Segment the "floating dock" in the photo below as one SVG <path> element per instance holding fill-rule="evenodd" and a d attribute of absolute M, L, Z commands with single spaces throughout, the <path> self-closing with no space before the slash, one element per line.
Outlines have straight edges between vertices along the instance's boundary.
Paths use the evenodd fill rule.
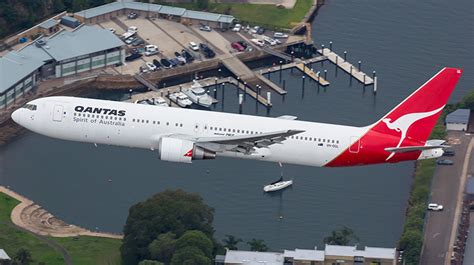
<path fill-rule="evenodd" d="M 344 59 L 328 48 L 322 48 L 324 49 L 319 49 L 318 52 L 324 56 L 326 56 L 328 60 L 332 62 L 349 74 L 354 78 L 366 86 L 374 84 L 374 80 L 365 73 L 361 71 L 358 68 L 346 61 Z"/>
<path fill-rule="evenodd" d="M 250 96 L 266 107 L 270 107 L 273 105 L 268 102 L 266 98 L 260 95 L 257 96 L 256 92 L 249 88 L 245 89 L 243 84 L 238 82 L 235 78 L 230 77 L 222 78 L 218 79 L 217 77 L 211 77 L 203 79 L 197 80 L 201 85 L 202 87 L 210 90 L 214 85 L 217 89 L 217 86 L 228 83 L 236 86 Z M 155 97 L 162 97 L 173 107 L 179 107 L 178 105 L 168 99 L 167 95 L 178 92 L 184 89 L 190 88 L 193 82 L 189 82 L 183 84 L 167 87 L 159 89 L 152 85 L 153 89 L 149 89 L 153 91 L 151 91 L 132 95 L 131 99 L 125 101 L 131 102 L 135 102 L 138 100 L 143 100 Z M 144 78 L 140 76 L 141 82 L 143 81 L 149 84 L 151 83 Z M 213 103 L 217 103 L 219 101 L 213 97 Z M 208 93 L 211 95 L 213 93 Z"/>
<path fill-rule="evenodd" d="M 260 72 L 262 75 L 292 68 L 296 68 L 305 73 L 309 77 L 313 79 L 316 82 L 323 86 L 328 86 L 330 83 L 321 76 L 314 72 L 311 67 L 306 66 L 306 65 L 323 61 L 329 58 L 326 56 L 319 56 L 307 60 L 303 60 L 297 59 L 293 62 L 288 64 L 278 65 L 271 67 L 263 69 Z M 287 91 L 283 90 L 285 93 Z M 284 93 L 279 93 L 282 94 Z"/>

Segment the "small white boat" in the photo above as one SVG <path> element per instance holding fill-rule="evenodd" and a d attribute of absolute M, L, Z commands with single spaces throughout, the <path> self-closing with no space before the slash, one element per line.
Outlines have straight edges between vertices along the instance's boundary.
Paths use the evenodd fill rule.
<path fill-rule="evenodd" d="M 189 97 L 189 98 L 192 102 L 201 106 L 209 108 L 212 105 L 213 101 L 212 97 L 207 94 L 205 90 L 201 85 L 200 83 L 193 79 L 193 83 L 190 89 L 183 89 L 183 93 Z"/>
<path fill-rule="evenodd" d="M 162 97 L 155 97 L 157 98 L 153 98 L 154 104 L 154 105 L 164 107 L 169 107 L 169 106 L 166 100 Z"/>
<path fill-rule="evenodd" d="M 184 108 L 189 106 L 192 105 L 192 101 L 183 93 L 182 92 L 178 92 L 170 95 L 169 96 L 170 100 L 171 100 L 180 106 Z"/>
<path fill-rule="evenodd" d="M 292 185 L 294 181 L 290 180 L 284 181 L 283 178 L 280 178 L 279 180 L 272 183 L 268 185 L 264 186 L 263 190 L 265 191 L 263 192 L 271 192 L 281 190 L 286 188 Z"/>

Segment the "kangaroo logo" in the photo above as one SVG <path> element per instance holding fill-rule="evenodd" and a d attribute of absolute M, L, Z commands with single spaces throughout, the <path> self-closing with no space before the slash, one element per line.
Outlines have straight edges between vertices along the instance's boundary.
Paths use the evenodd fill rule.
<path fill-rule="evenodd" d="M 395 148 L 399 148 L 406 137 L 407 132 L 410 126 L 417 121 L 433 115 L 437 113 L 443 109 L 444 105 L 437 109 L 428 112 L 412 113 L 404 115 L 400 117 L 396 120 L 392 122 L 390 118 L 385 118 L 381 120 L 386 124 L 389 129 L 394 130 L 397 132 L 401 132 L 400 140 Z M 391 151 L 391 154 L 387 157 L 386 162 L 396 153 Z"/>

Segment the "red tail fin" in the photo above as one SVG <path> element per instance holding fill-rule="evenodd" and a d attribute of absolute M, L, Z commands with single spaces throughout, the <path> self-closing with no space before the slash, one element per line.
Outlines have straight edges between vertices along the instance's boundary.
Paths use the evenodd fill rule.
<path fill-rule="evenodd" d="M 385 148 L 393 147 L 416 146 L 424 145 L 427 140 L 462 73 L 462 69 L 450 68 L 444 68 L 381 119 L 372 125 L 370 129 L 355 143 L 351 145 L 361 145 L 361 151 L 356 154 L 346 151 L 329 163 L 327 166 L 341 166 L 340 161 L 346 165 L 355 164 L 367 164 L 387 162 L 396 162 L 404 160 L 416 160 L 421 152 L 395 153 L 386 152 Z M 351 150 L 359 150 L 358 146 L 348 149 Z"/>

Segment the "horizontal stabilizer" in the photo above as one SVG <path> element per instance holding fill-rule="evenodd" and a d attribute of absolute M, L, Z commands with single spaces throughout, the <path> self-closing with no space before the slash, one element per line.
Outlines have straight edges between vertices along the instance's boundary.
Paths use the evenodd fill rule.
<path fill-rule="evenodd" d="M 399 147 L 393 147 L 385 148 L 385 151 L 396 153 L 401 153 L 417 151 L 422 151 L 432 149 L 443 148 L 448 148 L 451 146 L 443 145 L 429 145 L 427 146 L 417 146 Z"/>

